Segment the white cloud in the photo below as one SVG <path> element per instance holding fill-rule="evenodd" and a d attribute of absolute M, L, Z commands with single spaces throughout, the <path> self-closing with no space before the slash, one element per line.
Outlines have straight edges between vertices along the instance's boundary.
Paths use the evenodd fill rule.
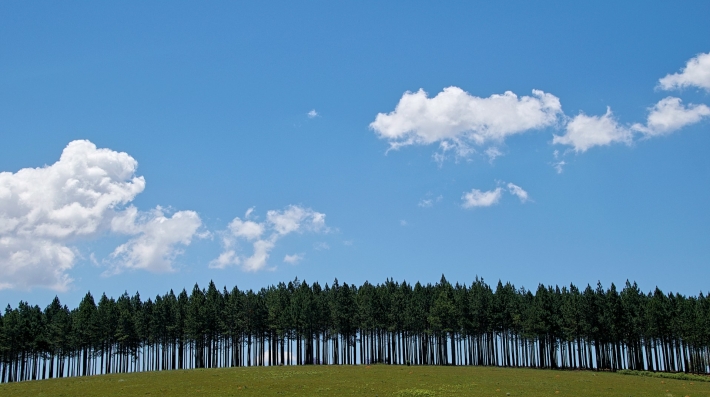
<path fill-rule="evenodd" d="M 583 152 L 595 146 L 604 146 L 619 142 L 629 144 L 632 142 L 632 133 L 629 129 L 622 126 L 614 119 L 610 108 L 607 108 L 607 112 L 602 116 L 588 116 L 582 113 L 573 118 L 566 126 L 565 134 L 561 136 L 554 135 L 553 140 L 553 144 L 560 144 L 572 146 L 576 152 Z"/>
<path fill-rule="evenodd" d="M 286 263 L 293 264 L 297 264 L 303 260 L 305 255 L 306 254 L 300 253 L 299 254 L 287 255 L 286 254 L 283 260 Z"/>
<path fill-rule="evenodd" d="M 223 242 L 224 250 L 217 258 L 210 262 L 209 267 L 214 268 L 222 269 L 232 265 L 241 265 L 241 258 L 237 255 L 236 251 L 232 249 L 228 249 L 232 244 L 228 242 Z"/>
<path fill-rule="evenodd" d="M 560 174 L 562 173 L 564 169 L 563 168 L 566 164 L 567 163 L 563 160 L 555 162 L 552 163 L 552 165 L 558 174 Z"/>
<path fill-rule="evenodd" d="M 241 266 L 247 271 L 257 271 L 265 267 L 266 264 L 270 255 L 270 251 L 275 247 L 275 239 L 271 239 L 269 240 L 258 240 L 253 243 L 253 252 L 251 256 L 244 259 Z"/>
<path fill-rule="evenodd" d="M 210 263 L 211 268 L 224 268 L 231 265 L 241 266 L 244 271 L 257 271 L 263 269 L 267 264 L 271 252 L 279 239 L 291 233 L 314 232 L 325 232 L 329 230 L 325 224 L 325 214 L 295 205 L 291 205 L 282 210 L 268 210 L 265 222 L 258 222 L 236 218 L 229 224 L 229 228 L 222 233 L 223 237 L 222 243 L 223 251 L 220 256 Z M 249 257 L 239 254 L 235 248 L 240 239 L 252 243 L 252 253 Z M 245 219 L 251 216 L 253 208 L 246 212 Z M 283 261 L 290 263 L 287 259 L 288 255 Z M 297 260 L 293 256 L 291 260 Z"/>
<path fill-rule="evenodd" d="M 633 124 L 632 129 L 640 132 L 647 136 L 657 136 L 669 134 L 687 125 L 696 123 L 700 121 L 705 117 L 710 116 L 710 107 L 703 104 L 684 106 L 680 98 L 672 97 L 667 97 L 660 101 L 650 109 L 646 125 L 638 124 Z"/>
<path fill-rule="evenodd" d="M 473 189 L 469 192 L 465 192 L 462 197 L 462 205 L 464 208 L 483 207 L 488 207 L 497 204 L 500 200 L 504 191 L 504 188 L 499 186 L 496 189 L 488 191 L 482 191 L 477 189 Z M 505 187 L 508 193 L 517 197 L 520 201 L 522 203 L 529 201 L 529 194 L 522 188 L 512 183 L 506 183 Z M 504 184 L 505 183 L 499 180 L 498 185 Z"/>
<path fill-rule="evenodd" d="M 630 144 L 633 140 L 635 131 L 649 137 L 658 136 L 671 133 L 687 125 L 699 122 L 705 117 L 710 116 L 710 107 L 702 104 L 698 105 L 683 105 L 680 98 L 672 97 L 666 97 L 649 109 L 649 114 L 645 124 L 635 123 L 630 128 L 619 124 L 614 118 L 610 109 L 602 116 L 588 116 L 582 113 L 578 115 L 567 123 L 565 134 L 561 136 L 554 135 L 552 143 L 572 146 L 576 152 L 583 152 L 595 146 L 602 146 L 618 143 Z M 703 53 L 689 60 L 680 73 L 670 74 L 659 80 L 659 87 L 666 90 L 688 87 L 697 87 L 710 91 L 710 53 Z M 563 160 L 553 164 L 558 173 L 562 173 Z"/>
<path fill-rule="evenodd" d="M 44 287 L 64 292 L 73 281 L 67 272 L 72 269 L 75 263 L 76 253 L 74 249 L 51 239 L 34 239 L 23 237 L 4 236 L 0 240 L 0 289 L 14 288 L 27 289 L 34 287 Z"/>
<path fill-rule="evenodd" d="M 496 158 L 503 155 L 503 153 L 496 147 L 490 147 L 485 150 L 486 157 L 487 155 L 490 163 L 493 163 Z"/>
<path fill-rule="evenodd" d="M 62 153 L 59 160 L 51 165 L 38 168 L 24 168 L 15 173 L 5 172 L 0 173 L 0 275 L 0 282 L 7 288 L 30 288 L 36 286 L 64 291 L 72 280 L 67 273 L 75 265 L 76 251 L 69 244 L 80 239 L 94 237 L 107 228 L 118 207 L 133 200 L 145 187 L 145 179 L 134 175 L 138 163 L 128 154 L 105 149 L 97 149 L 93 143 L 82 140 L 69 143 Z"/>
<path fill-rule="evenodd" d="M 312 118 L 310 119 L 317 117 L 319 115 L 317 111 L 314 109 L 307 113 L 308 118 Z"/>
<path fill-rule="evenodd" d="M 424 208 L 428 208 L 432 207 L 435 203 L 441 202 L 443 199 L 443 197 L 444 196 L 440 195 L 435 198 L 430 198 L 422 199 L 418 202 L 418 206 Z"/>
<path fill-rule="evenodd" d="M 510 193 L 518 197 L 519 200 L 523 203 L 525 203 L 529 198 L 528 194 L 525 190 L 518 186 L 512 183 L 507 183 L 507 187 Z"/>
<path fill-rule="evenodd" d="M 555 160 L 558 160 L 560 161 L 555 161 L 551 163 L 551 164 L 558 174 L 560 174 L 563 172 L 563 168 L 566 164 L 567 163 L 563 160 L 559 160 L 560 153 L 559 150 L 554 150 L 553 155 Z"/>
<path fill-rule="evenodd" d="M 328 244 L 325 242 L 318 242 L 313 245 L 314 250 L 321 251 L 329 250 L 330 248 L 329 244 Z"/>
<path fill-rule="evenodd" d="M 237 237 L 241 237 L 247 240 L 252 241 L 257 239 L 263 235 L 264 231 L 264 225 L 262 224 L 247 220 L 244 221 L 236 217 L 228 226 L 232 234 Z"/>
<path fill-rule="evenodd" d="M 665 90 L 677 89 L 687 87 L 698 87 L 710 91 L 710 53 L 702 53 L 697 56 L 690 59 L 680 73 L 671 74 L 667 75 L 659 80 L 659 87 Z"/>
<path fill-rule="evenodd" d="M 499 187 L 495 189 L 490 191 L 482 191 L 477 189 L 473 189 L 469 192 L 464 194 L 462 197 L 463 202 L 462 206 L 465 208 L 482 207 L 486 207 L 491 206 L 499 202 L 502 194 L 502 188 Z"/>
<path fill-rule="evenodd" d="M 113 267 L 109 274 L 115 274 L 127 269 L 142 269 L 157 273 L 174 272 L 173 259 L 183 251 L 177 246 L 188 246 L 191 242 L 201 224 L 201 220 L 195 211 L 180 211 L 175 213 L 169 218 L 165 216 L 162 208 L 158 207 L 148 214 L 142 215 L 140 220 L 134 222 L 131 228 L 138 235 L 115 249 L 111 255 L 114 260 Z"/>
<path fill-rule="evenodd" d="M 325 214 L 316 212 L 299 206 L 292 205 L 281 211 L 272 210 L 267 212 L 267 223 L 280 235 L 285 235 L 303 229 L 310 231 L 318 231 L 325 228 Z"/>
<path fill-rule="evenodd" d="M 448 87 L 432 98 L 428 98 L 427 93 L 422 90 L 404 93 L 394 111 L 390 113 L 379 113 L 370 125 L 380 138 L 388 140 L 392 149 L 410 145 L 426 145 L 438 142 L 442 151 L 456 150 L 457 155 L 464 156 L 472 152 L 470 144 L 500 143 L 508 136 L 554 125 L 561 113 L 561 105 L 557 97 L 539 90 L 533 90 L 533 96 L 520 97 L 509 91 L 501 95 L 493 95 L 487 98 L 473 96 L 457 87 Z"/>
<path fill-rule="evenodd" d="M 72 246 L 77 242 L 99 237 L 104 233 L 135 234 L 146 233 L 135 221 L 142 217 L 134 206 L 123 208 L 145 189 L 145 178 L 135 175 L 138 164 L 136 160 L 126 153 L 97 148 L 94 144 L 86 140 L 79 140 L 68 143 L 57 162 L 43 167 L 21 169 L 15 173 L 7 172 L 0 173 L 0 288 L 22 288 L 42 287 L 65 291 L 72 281 L 69 272 L 75 265 L 79 252 Z M 175 254 L 164 250 L 167 258 L 172 258 Z"/>
<path fill-rule="evenodd" d="M 424 208 L 428 208 L 433 206 L 433 199 L 423 199 L 419 201 L 418 206 Z"/>

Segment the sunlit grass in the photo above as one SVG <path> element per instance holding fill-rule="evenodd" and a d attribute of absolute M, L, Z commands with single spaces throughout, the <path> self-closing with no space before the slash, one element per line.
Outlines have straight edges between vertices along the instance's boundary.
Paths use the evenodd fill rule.
<path fill-rule="evenodd" d="M 240 368 L 154 372 L 45 380 L 0 385 L 0 396 L 232 396 L 255 395 L 304 396 L 390 396 L 398 397 L 421 396 L 667 396 L 710 396 L 710 383 L 623 375 L 611 373 L 584 371 L 562 371 L 481 367 L 417 367 L 374 365 L 370 366 L 323 366 Z"/>

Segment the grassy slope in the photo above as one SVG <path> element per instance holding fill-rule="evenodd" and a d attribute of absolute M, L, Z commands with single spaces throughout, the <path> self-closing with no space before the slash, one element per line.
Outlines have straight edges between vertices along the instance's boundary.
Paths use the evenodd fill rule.
<path fill-rule="evenodd" d="M 710 383 L 663 379 L 607 373 L 478 367 L 413 367 L 376 365 L 371 367 L 359 366 L 328 366 L 237 368 L 123 374 L 26 382 L 0 385 L 0 396 L 203 396 L 236 396 L 259 395 L 299 396 L 327 395 L 344 396 L 503 396 L 710 396 Z"/>

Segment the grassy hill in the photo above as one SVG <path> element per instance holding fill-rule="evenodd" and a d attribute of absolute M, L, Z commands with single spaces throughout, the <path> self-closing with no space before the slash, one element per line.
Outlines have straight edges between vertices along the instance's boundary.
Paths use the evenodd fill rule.
<path fill-rule="evenodd" d="M 710 396 L 710 382 L 687 381 L 584 371 L 560 371 L 487 367 L 446 367 L 424 366 L 417 367 L 374 365 L 370 366 L 310 366 L 233 368 L 121 374 L 34 381 L 0 385 L 0 396 L 230 396 L 267 395 L 290 396 L 393 396 L 397 397 L 418 396 L 652 396 Z"/>

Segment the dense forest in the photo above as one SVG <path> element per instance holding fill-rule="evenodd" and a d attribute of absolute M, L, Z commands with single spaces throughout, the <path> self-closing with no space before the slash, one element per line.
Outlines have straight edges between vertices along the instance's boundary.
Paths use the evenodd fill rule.
<path fill-rule="evenodd" d="M 194 289 L 143 300 L 138 293 L 111 299 L 104 294 L 97 300 L 88 292 L 77 308 L 71 310 L 56 298 L 44 309 L 22 302 L 0 314 L 0 382 L 5 382 L 110 373 L 235 366 L 353 364 L 380 363 L 406 365 L 477 365 L 566 369 L 677 371 L 710 374 L 710 296 L 685 297 L 679 294 L 665 294 L 658 289 L 647 294 L 629 281 L 620 292 L 613 284 L 605 290 L 601 284 L 581 290 L 573 285 L 564 288 L 539 286 L 535 292 L 499 282 L 494 289 L 478 278 L 470 285 L 450 284 L 443 276 L 438 283 L 424 285 L 390 281 L 376 285 L 366 282 L 360 287 L 336 281 L 331 285 L 309 284 L 298 279 L 256 291 L 224 288 L 221 292 L 212 281 L 205 290 L 195 285 Z"/>

